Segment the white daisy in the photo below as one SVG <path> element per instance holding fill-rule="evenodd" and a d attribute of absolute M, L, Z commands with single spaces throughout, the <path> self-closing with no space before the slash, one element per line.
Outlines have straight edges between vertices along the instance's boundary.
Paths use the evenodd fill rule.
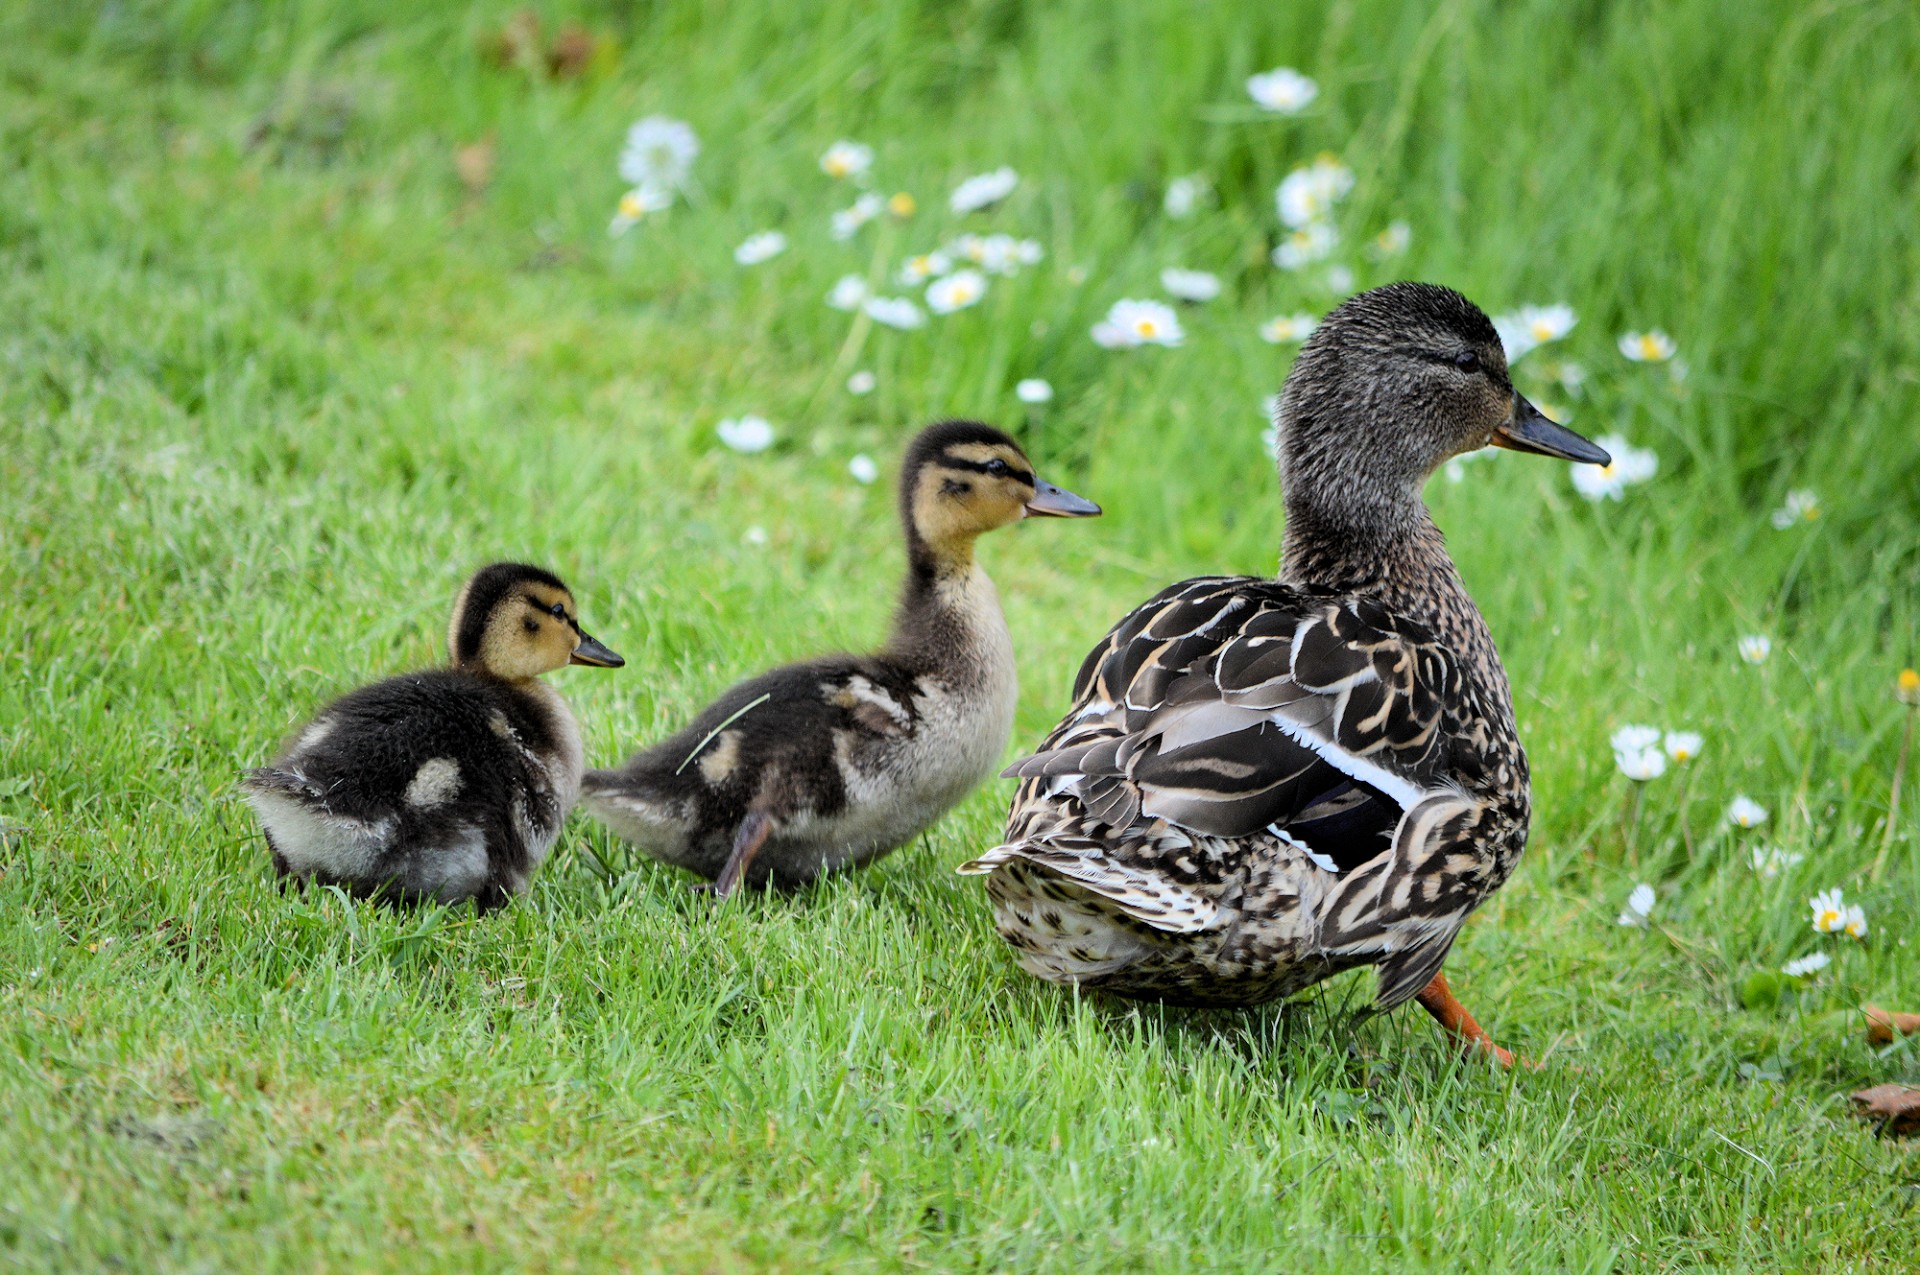
<path fill-rule="evenodd" d="M 901 330 L 909 330 L 924 327 L 927 320 L 924 312 L 910 299 L 875 296 L 867 298 L 862 307 L 866 314 L 876 322 Z"/>
<path fill-rule="evenodd" d="M 733 256 L 740 265 L 752 265 L 761 263 L 783 252 L 788 246 L 787 236 L 777 231 L 767 231 L 752 235 L 735 248 Z"/>
<path fill-rule="evenodd" d="M 693 129 L 685 122 L 662 116 L 648 116 L 630 126 L 619 162 L 620 176 L 634 186 L 671 191 L 684 185 L 701 147 Z"/>
<path fill-rule="evenodd" d="M 1493 323 L 1502 340 L 1510 364 L 1538 346 L 1565 337 L 1578 322 L 1573 308 L 1563 302 L 1545 306 L 1525 305 L 1513 313 L 1494 317 Z"/>
<path fill-rule="evenodd" d="M 1768 636 L 1760 634 L 1742 635 L 1737 642 L 1739 657 L 1746 663 L 1757 665 L 1767 662 L 1771 652 L 1771 642 Z"/>
<path fill-rule="evenodd" d="M 1578 464 L 1569 467 L 1571 480 L 1579 493 L 1590 501 L 1622 500 L 1625 487 L 1650 480 L 1658 471 L 1658 456 L 1653 451 L 1632 446 L 1620 435 L 1607 435 L 1597 440 L 1599 445 L 1611 455 L 1612 461 L 1604 466 Z"/>
<path fill-rule="evenodd" d="M 846 391 L 855 396 L 864 396 L 872 392 L 876 388 L 877 379 L 874 373 L 868 370 L 858 370 L 850 375 L 846 383 Z"/>
<path fill-rule="evenodd" d="M 936 314 L 946 315 L 978 303 L 986 291 L 987 281 L 980 272 L 972 270 L 960 270 L 931 284 L 925 294 L 928 307 Z"/>
<path fill-rule="evenodd" d="M 1327 258 L 1338 245 L 1338 231 L 1328 222 L 1314 222 L 1288 234 L 1273 251 L 1271 259 L 1277 267 L 1289 270 L 1297 270 Z"/>
<path fill-rule="evenodd" d="M 1281 67 L 1252 76 L 1246 82 L 1247 91 L 1258 105 L 1269 112 L 1285 115 L 1295 115 L 1305 109 L 1317 97 L 1318 87 L 1313 79 L 1291 68 Z"/>
<path fill-rule="evenodd" d="M 870 146 L 843 139 L 832 144 L 820 158 L 820 169 L 835 179 L 864 177 L 871 169 L 874 153 Z"/>
<path fill-rule="evenodd" d="M 1290 171 L 1277 186 L 1275 194 L 1277 212 L 1282 222 L 1289 227 L 1300 229 L 1328 218 L 1337 202 L 1351 191 L 1355 181 L 1353 171 L 1331 155 L 1322 154 L 1312 164 Z"/>
<path fill-rule="evenodd" d="M 1643 333 L 1630 331 L 1618 338 L 1618 347 L 1623 356 L 1634 362 L 1663 362 L 1673 357 L 1677 348 L 1673 340 L 1662 330 L 1654 329 Z"/>
<path fill-rule="evenodd" d="M 1179 346 L 1185 338 L 1177 314 L 1165 304 L 1154 300 L 1123 299 L 1114 303 L 1104 321 L 1095 325 L 1091 332 L 1096 343 L 1108 348 L 1122 348 L 1153 344 L 1165 346 Z"/>
<path fill-rule="evenodd" d="M 871 293 L 864 277 L 853 274 L 847 274 L 838 279 L 826 298 L 828 306 L 843 311 L 858 310 Z"/>
<path fill-rule="evenodd" d="M 1026 378 L 1018 382 L 1015 387 L 1015 395 L 1020 402 L 1034 405 L 1048 403 L 1054 398 L 1054 389 L 1048 381 L 1038 378 Z"/>
<path fill-rule="evenodd" d="M 609 225 L 608 232 L 612 237 L 624 234 L 647 215 L 667 209 L 671 205 L 673 198 L 671 192 L 663 188 L 651 186 L 639 186 L 629 191 L 620 198 L 615 215 Z"/>
<path fill-rule="evenodd" d="M 1749 857 L 1751 866 L 1765 879 L 1776 878 L 1782 871 L 1792 868 L 1804 860 L 1804 853 L 1788 852 L 1772 846 L 1754 846 Z"/>
<path fill-rule="evenodd" d="M 1384 260 L 1402 254 L 1411 246 L 1411 227 L 1405 220 L 1397 220 L 1391 223 L 1372 240 L 1368 247 L 1369 255 L 1376 260 Z"/>
<path fill-rule="evenodd" d="M 1735 826 L 1744 829 L 1751 829 L 1759 826 L 1767 821 L 1769 817 L 1768 811 L 1756 802 L 1744 795 L 1737 795 L 1729 805 L 1726 816 L 1729 822 Z"/>
<path fill-rule="evenodd" d="M 1770 516 L 1771 525 L 1778 530 L 1787 530 L 1803 521 L 1811 521 L 1818 518 L 1821 512 L 1816 495 L 1811 490 L 1797 489 L 1788 491 L 1782 507 L 1774 511 Z"/>
<path fill-rule="evenodd" d="M 992 273 L 1007 276 L 1017 274 L 1021 266 L 1036 263 L 1044 258 L 1044 249 L 1036 240 L 1018 239 L 1003 232 L 986 236 L 965 233 L 949 243 L 942 251 L 957 259 L 968 261 Z"/>
<path fill-rule="evenodd" d="M 1353 270 L 1344 264 L 1337 263 L 1329 267 L 1324 277 L 1325 287 L 1331 292 L 1337 294 L 1345 294 L 1351 291 L 1354 285 L 1355 277 Z"/>
<path fill-rule="evenodd" d="M 1685 763 L 1697 757 L 1704 742 L 1703 736 L 1698 732 L 1678 731 L 1668 731 L 1665 735 L 1663 743 L 1667 755 L 1677 763 Z"/>
<path fill-rule="evenodd" d="M 1305 312 L 1275 317 L 1260 326 L 1259 334 L 1262 339 L 1272 344 L 1294 343 L 1304 341 L 1318 326 L 1317 318 Z"/>
<path fill-rule="evenodd" d="M 1660 741 L 1662 732 L 1657 727 L 1630 724 L 1622 726 L 1612 733 L 1609 739 L 1610 745 L 1615 752 L 1634 751 L 1657 746 Z"/>
<path fill-rule="evenodd" d="M 1656 895 L 1652 885 L 1641 883 L 1635 886 L 1627 898 L 1625 908 L 1618 917 L 1617 924 L 1624 926 L 1646 926 L 1651 913 L 1656 903 Z"/>
<path fill-rule="evenodd" d="M 851 458 L 848 465 L 849 474 L 860 484 L 869 485 L 877 480 L 879 473 L 877 464 L 872 457 L 863 453 Z"/>
<path fill-rule="evenodd" d="M 849 208 L 836 212 L 832 216 L 832 236 L 835 240 L 844 241 L 851 238 L 866 224 L 882 213 L 886 207 L 886 201 L 877 194 L 869 192 L 859 196 Z"/>
<path fill-rule="evenodd" d="M 1665 753 L 1657 747 L 1615 751 L 1616 766 L 1630 780 L 1643 782 L 1658 778 L 1663 775 L 1667 767 L 1667 758 Z"/>
<path fill-rule="evenodd" d="M 748 454 L 763 452 L 772 446 L 776 436 L 774 428 L 765 418 L 755 415 L 745 415 L 738 418 L 727 418 L 717 423 L 716 432 L 723 444 L 735 451 Z"/>
<path fill-rule="evenodd" d="M 1205 178 L 1200 174 L 1173 178 L 1168 184 L 1163 199 L 1163 208 L 1166 215 L 1174 219 L 1183 219 L 1192 215 L 1198 208 L 1209 188 Z"/>
<path fill-rule="evenodd" d="M 746 543 L 757 546 L 765 546 L 768 542 L 768 534 L 764 527 L 757 525 L 748 525 L 743 534 L 743 539 Z"/>
<path fill-rule="evenodd" d="M 1868 925 L 1862 906 L 1855 904 L 1847 907 L 1842 924 L 1842 929 L 1848 936 L 1857 940 L 1864 940 L 1868 931 Z"/>
<path fill-rule="evenodd" d="M 955 214 L 963 214 L 986 208 L 1004 199 L 1015 189 L 1019 181 L 1017 173 L 1010 167 L 1002 167 L 994 171 L 965 179 L 952 193 L 950 199 L 950 207 Z"/>
<path fill-rule="evenodd" d="M 1831 955 L 1825 952 L 1815 952 L 1785 963 L 1781 971 L 1789 977 L 1800 978 L 1807 978 L 1826 968 L 1831 962 Z"/>
<path fill-rule="evenodd" d="M 1840 932 L 1844 930 L 1850 909 L 1844 900 L 1842 890 L 1837 888 L 1816 894 L 1809 902 L 1812 928 L 1821 933 Z"/>
<path fill-rule="evenodd" d="M 1221 292 L 1221 283 L 1217 276 L 1209 272 L 1176 268 L 1168 268 L 1161 271 L 1160 278 L 1163 288 L 1177 300 L 1192 303 L 1201 303 L 1215 298 Z"/>
<path fill-rule="evenodd" d="M 952 265 L 951 260 L 942 252 L 934 251 L 909 257 L 902 265 L 896 277 L 903 286 L 916 287 L 950 272 Z"/>

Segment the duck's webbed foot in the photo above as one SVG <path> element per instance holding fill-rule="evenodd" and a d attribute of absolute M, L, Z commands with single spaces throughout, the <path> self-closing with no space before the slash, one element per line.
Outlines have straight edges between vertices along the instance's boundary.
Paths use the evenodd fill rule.
<path fill-rule="evenodd" d="M 773 829 L 772 817 L 760 812 L 750 812 L 739 825 L 728 858 L 716 880 L 709 885 L 695 886 L 696 890 L 710 893 L 716 899 L 725 899 L 737 888 Z"/>
<path fill-rule="evenodd" d="M 1453 994 L 1444 974 L 1436 973 L 1428 985 L 1417 996 L 1418 1003 L 1431 1014 L 1444 1031 L 1455 1037 L 1471 1052 L 1484 1052 L 1493 1057 L 1502 1068 L 1511 1069 L 1517 1061 L 1523 1067 L 1538 1070 L 1539 1064 L 1523 1057 L 1516 1059 L 1515 1055 L 1497 1045 Z"/>

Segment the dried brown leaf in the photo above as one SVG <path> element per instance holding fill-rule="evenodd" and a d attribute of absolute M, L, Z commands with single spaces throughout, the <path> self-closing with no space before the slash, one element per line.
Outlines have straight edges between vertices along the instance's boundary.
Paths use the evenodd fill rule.
<path fill-rule="evenodd" d="M 1897 1135 L 1920 1132 L 1920 1086 L 1895 1083 L 1876 1086 L 1856 1092 L 1849 1097 L 1858 1115 L 1882 1125 L 1885 1131 Z"/>

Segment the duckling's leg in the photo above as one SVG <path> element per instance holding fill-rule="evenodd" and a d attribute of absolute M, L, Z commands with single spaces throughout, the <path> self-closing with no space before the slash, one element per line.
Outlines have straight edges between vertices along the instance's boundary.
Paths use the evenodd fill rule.
<path fill-rule="evenodd" d="M 1471 1048 L 1489 1052 L 1504 1069 L 1514 1065 L 1514 1055 L 1497 1045 L 1453 994 L 1444 974 L 1436 973 L 1430 983 L 1417 997 L 1419 1002 L 1437 1021 L 1443 1030 L 1456 1037 Z"/>
<path fill-rule="evenodd" d="M 744 877 L 754 857 L 764 844 L 773 829 L 773 820 L 765 813 L 753 810 L 743 819 L 736 832 L 729 857 L 710 890 L 716 898 L 725 898 L 736 888 Z"/>

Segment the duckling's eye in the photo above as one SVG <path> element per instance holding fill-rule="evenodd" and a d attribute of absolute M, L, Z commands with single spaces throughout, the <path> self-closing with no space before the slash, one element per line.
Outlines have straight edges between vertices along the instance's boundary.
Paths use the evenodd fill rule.
<path fill-rule="evenodd" d="M 1004 477 L 1011 473 L 1011 468 L 1004 460 L 996 458 L 987 462 L 984 467 L 984 471 L 988 474 L 995 477 Z"/>
<path fill-rule="evenodd" d="M 556 603 L 547 608 L 549 614 L 563 621 L 567 618 L 563 603 Z"/>
<path fill-rule="evenodd" d="M 1481 362 L 1476 354 L 1469 351 L 1455 356 L 1453 361 L 1456 367 L 1470 375 L 1481 371 Z"/>

